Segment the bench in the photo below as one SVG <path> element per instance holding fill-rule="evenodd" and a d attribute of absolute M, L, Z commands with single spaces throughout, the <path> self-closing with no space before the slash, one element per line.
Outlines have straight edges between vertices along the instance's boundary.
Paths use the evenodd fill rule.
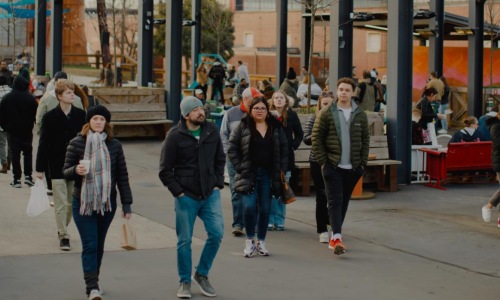
<path fill-rule="evenodd" d="M 146 137 L 155 136 L 160 139 L 164 139 L 172 123 L 171 120 L 166 119 L 167 113 L 167 108 L 165 102 L 165 93 L 163 89 L 157 88 L 142 88 L 138 89 L 97 89 L 93 92 L 96 99 L 112 113 L 111 124 L 116 137 Z"/>
<path fill-rule="evenodd" d="M 297 150 L 294 151 L 295 159 L 295 169 L 297 175 L 297 179 L 294 184 L 295 188 L 295 194 L 301 196 L 309 196 L 312 180 L 311 175 L 309 158 L 311 149 L 311 146 L 308 146 L 302 143 Z"/>
<path fill-rule="evenodd" d="M 429 177 L 430 181 L 426 186 L 444 190 L 447 189 L 441 185 L 453 178 L 451 172 L 470 171 L 474 171 L 473 175 L 467 175 L 467 178 L 478 177 L 482 177 L 484 174 L 477 174 L 476 171 L 488 171 L 489 175 L 486 177 L 490 180 L 494 179 L 494 175 L 489 171 L 492 171 L 492 163 L 491 159 L 492 149 L 492 141 L 485 142 L 476 142 L 450 143 L 447 148 L 438 150 L 424 149 L 419 150 L 427 154 L 426 167 L 426 172 Z"/>

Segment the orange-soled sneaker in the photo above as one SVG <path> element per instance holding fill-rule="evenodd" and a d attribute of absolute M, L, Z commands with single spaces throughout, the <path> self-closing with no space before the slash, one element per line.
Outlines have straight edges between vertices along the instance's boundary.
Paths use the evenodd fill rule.
<path fill-rule="evenodd" d="M 331 239 L 329 243 L 329 244 L 328 248 L 334 250 L 334 254 L 339 255 L 345 253 L 347 249 L 340 239 Z"/>

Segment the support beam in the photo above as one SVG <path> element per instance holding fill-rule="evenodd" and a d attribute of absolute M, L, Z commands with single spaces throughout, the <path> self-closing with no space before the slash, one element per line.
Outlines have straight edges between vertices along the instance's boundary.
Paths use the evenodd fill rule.
<path fill-rule="evenodd" d="M 140 6 L 138 4 L 138 12 L 139 34 L 138 39 L 140 41 L 138 52 L 139 53 L 138 60 L 138 73 L 137 80 L 138 86 L 148 86 L 148 83 L 154 81 L 153 72 L 153 32 L 154 10 L 154 5 L 153 0 L 143 0 Z"/>
<path fill-rule="evenodd" d="M 353 22 L 350 22 L 350 15 L 353 11 L 353 0 L 348 0 L 344 1 L 337 1 L 330 9 L 331 20 L 330 23 L 330 39 L 331 41 L 329 71 L 329 87 L 335 87 L 338 79 L 345 77 L 352 77 L 353 53 Z"/>
<path fill-rule="evenodd" d="M 45 76 L 46 68 L 46 22 L 47 0 L 37 0 L 35 6 L 35 12 L 36 10 L 35 19 L 36 24 L 35 29 L 35 38 L 36 44 L 35 53 L 36 57 L 35 62 L 35 74 L 38 76 Z"/>
<path fill-rule="evenodd" d="M 167 18 L 166 26 L 165 47 L 166 51 L 165 56 L 166 63 L 165 74 L 165 84 L 168 119 L 173 120 L 174 123 L 180 120 L 181 82 L 181 76 L 182 70 L 181 66 L 182 56 L 182 1 L 166 1 L 166 20 Z"/>
<path fill-rule="evenodd" d="M 284 80 L 286 75 L 287 69 L 287 36 L 288 20 L 287 16 L 288 10 L 288 0 L 276 0 L 277 22 L 276 53 L 277 60 L 276 61 L 276 75 L 275 86 L 279 87 Z"/>
<path fill-rule="evenodd" d="M 388 5 L 388 60 L 388 80 L 387 135 L 389 147 L 389 152 L 391 159 L 402 160 L 402 164 L 398 168 L 398 183 L 403 184 L 410 184 L 411 174 L 411 116 L 412 102 L 407 100 L 412 98 L 412 65 L 407 62 L 412 62 L 413 50 L 413 0 L 392 0 Z"/>
<path fill-rule="evenodd" d="M 474 28 L 476 34 L 468 36 L 468 93 L 467 114 L 478 118 L 482 115 L 483 105 L 483 98 L 482 94 L 483 84 L 483 59 L 484 55 L 483 51 L 484 33 L 484 4 L 485 0 L 469 0 L 469 27 Z"/>
<path fill-rule="evenodd" d="M 198 67 L 198 56 L 200 52 L 201 46 L 201 0 L 192 0 L 192 20 L 196 21 L 197 25 L 193 26 L 191 29 L 191 82 L 194 82 L 196 79 L 196 71 Z"/>
<path fill-rule="evenodd" d="M 429 73 L 433 71 L 437 72 L 439 77 L 443 75 L 443 52 L 444 30 L 444 16 L 445 14 L 444 5 L 445 0 L 430 0 L 430 10 L 435 12 L 436 14 L 435 18 L 431 19 L 429 24 L 429 28 L 434 31 L 434 35 L 429 36 Z"/>
<path fill-rule="evenodd" d="M 51 0 L 51 5 L 52 9 L 51 16 L 51 34 L 52 56 L 52 71 L 51 69 L 52 76 L 57 72 L 62 70 L 62 56 L 63 20 L 63 0 Z"/>
<path fill-rule="evenodd" d="M 301 54 L 300 58 L 301 68 L 303 67 L 301 66 L 308 66 L 309 60 L 310 47 L 311 35 L 310 36 L 311 28 L 311 17 L 304 17 L 300 20 L 302 20 L 301 25 L 301 37 L 303 37 L 303 39 L 301 39 L 300 56 Z M 306 9 L 305 10 L 305 5 L 303 5 L 302 14 L 310 13 L 310 10 Z M 307 0 L 305 1 L 311 2 L 311 0 Z M 297 71 L 300 72 L 300 69 Z M 311 72 L 312 74 L 312 69 Z"/>

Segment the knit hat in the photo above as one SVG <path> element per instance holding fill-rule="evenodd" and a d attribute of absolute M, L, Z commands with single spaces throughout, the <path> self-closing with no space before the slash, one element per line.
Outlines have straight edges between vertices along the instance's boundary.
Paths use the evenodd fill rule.
<path fill-rule="evenodd" d="M 98 115 L 103 116 L 106 120 L 107 123 L 110 123 L 111 119 L 111 114 L 109 110 L 104 106 L 100 105 L 96 105 L 91 107 L 87 110 L 86 117 L 86 121 L 87 123 L 91 120 L 93 116 Z"/>
<path fill-rule="evenodd" d="M 257 89 L 253 87 L 248 87 L 250 88 L 246 88 L 242 93 L 242 97 L 245 98 L 250 98 L 261 97 L 263 96 Z"/>
<path fill-rule="evenodd" d="M 185 117 L 194 109 L 198 107 L 203 107 L 203 105 L 201 101 L 197 98 L 192 96 L 187 96 L 181 101 L 180 106 L 181 114 L 184 118 Z"/>
<path fill-rule="evenodd" d="M 286 75 L 286 78 L 291 80 L 296 79 L 296 75 L 297 76 L 295 71 L 294 71 L 293 67 L 290 67 Z"/>
<path fill-rule="evenodd" d="M 58 71 L 54 76 L 54 81 L 56 81 L 60 79 L 68 79 L 67 73 L 66 73 L 62 71 Z"/>
<path fill-rule="evenodd" d="M 25 79 L 25 80 L 29 82 L 30 80 L 30 76 L 29 72 L 26 68 L 22 68 L 19 72 L 18 76 L 20 76 Z"/>

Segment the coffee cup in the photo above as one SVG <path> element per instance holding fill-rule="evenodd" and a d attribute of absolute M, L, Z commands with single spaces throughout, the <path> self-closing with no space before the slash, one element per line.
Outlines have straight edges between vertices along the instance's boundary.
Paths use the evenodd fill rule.
<path fill-rule="evenodd" d="M 84 165 L 86 169 L 86 174 L 90 173 L 89 172 L 90 164 L 90 160 L 80 160 L 79 163 Z"/>

